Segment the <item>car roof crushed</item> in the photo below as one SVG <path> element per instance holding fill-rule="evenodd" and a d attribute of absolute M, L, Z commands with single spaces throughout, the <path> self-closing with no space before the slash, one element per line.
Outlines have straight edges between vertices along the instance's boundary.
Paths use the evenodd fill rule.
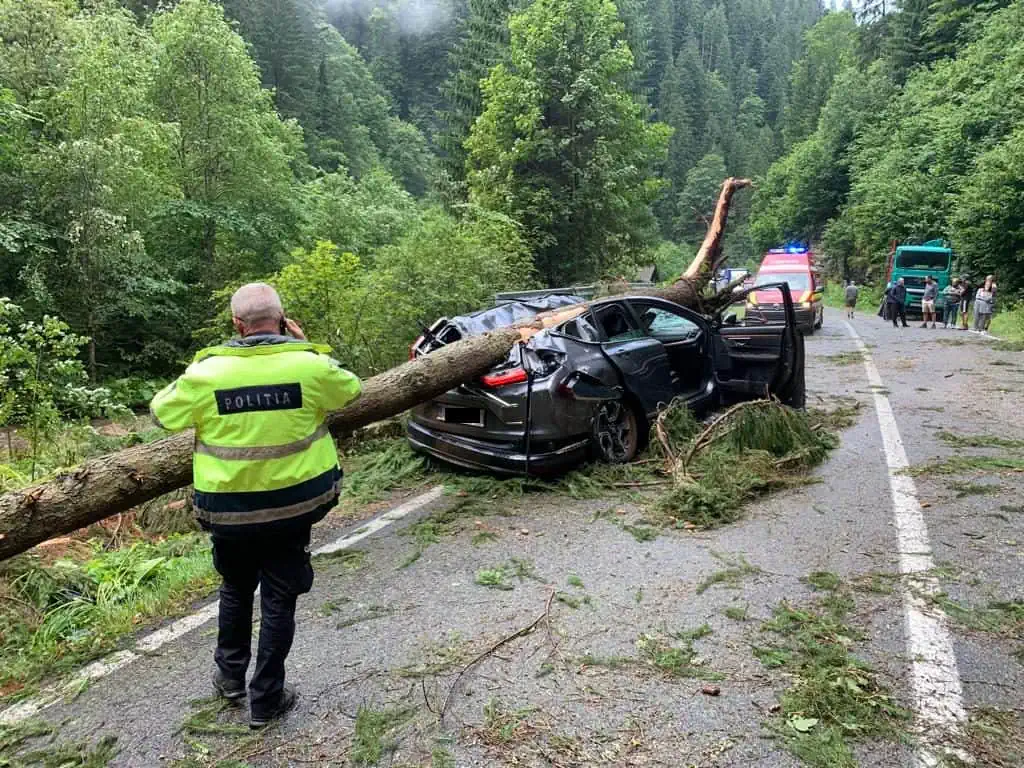
<path fill-rule="evenodd" d="M 520 321 L 531 319 L 542 313 L 582 304 L 586 301 L 580 296 L 556 294 L 551 294 L 527 301 L 519 301 L 504 303 L 492 308 L 482 310 L 466 315 L 449 318 L 448 323 L 456 328 L 462 337 L 481 334 L 499 328 L 511 326 Z"/>

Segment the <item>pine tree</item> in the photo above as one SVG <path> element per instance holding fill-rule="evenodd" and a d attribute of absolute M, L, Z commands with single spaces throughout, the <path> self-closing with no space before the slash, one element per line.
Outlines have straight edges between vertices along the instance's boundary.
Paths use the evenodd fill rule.
<path fill-rule="evenodd" d="M 657 118 L 674 130 L 669 145 L 664 174 L 666 185 L 654 207 L 663 233 L 670 237 L 676 215 L 676 198 L 685 181 L 686 172 L 693 166 L 697 158 L 696 137 L 694 133 L 691 116 L 691 106 L 686 101 L 681 53 L 670 63 L 658 88 Z"/>
<path fill-rule="evenodd" d="M 653 103 L 660 103 L 660 87 L 669 70 L 674 64 L 674 38 L 675 14 L 672 0 L 646 0 L 645 16 L 649 19 L 649 56 L 648 69 L 645 87 Z"/>
<path fill-rule="evenodd" d="M 622 38 L 625 29 L 612 0 L 536 0 L 512 19 L 508 64 L 498 64 L 483 85 L 485 108 L 467 140 L 471 167 L 469 178 L 471 200 L 520 221 L 532 246 L 538 271 L 550 284 L 599 276 L 608 267 L 635 254 L 652 237 L 654 224 L 649 205 L 660 188 L 652 176 L 657 164 L 664 161 L 669 128 L 646 121 L 648 109 L 629 90 L 634 61 Z"/>
<path fill-rule="evenodd" d="M 708 72 L 720 71 L 724 74 L 728 74 L 731 63 L 731 51 L 729 37 L 729 26 L 725 11 L 722 5 L 717 4 L 705 13 L 701 26 L 700 35 L 700 51 L 702 64 Z"/>
<path fill-rule="evenodd" d="M 794 65 L 790 80 L 790 92 L 784 116 L 783 133 L 787 147 L 791 146 L 812 133 L 817 126 L 819 113 L 827 100 L 833 81 L 842 70 L 853 61 L 857 43 L 857 27 L 852 16 L 846 13 L 826 15 L 805 34 L 806 52 Z"/>
<path fill-rule="evenodd" d="M 653 54 L 651 48 L 651 20 L 647 13 L 646 0 L 616 0 L 616 5 L 619 11 L 619 17 L 624 26 L 623 37 L 633 56 L 634 63 L 629 81 L 630 90 L 647 104 L 653 96 L 650 79 Z"/>
<path fill-rule="evenodd" d="M 703 153 L 708 122 L 707 91 L 707 75 L 701 62 L 698 45 L 695 37 L 691 34 L 686 40 L 675 61 L 679 85 L 679 91 L 682 103 L 685 107 L 691 131 L 694 138 L 688 157 L 694 161 Z"/>
<path fill-rule="evenodd" d="M 483 98 L 479 83 L 486 78 L 494 66 L 506 58 L 509 42 L 508 21 L 516 0 L 469 0 L 469 14 L 464 23 L 461 38 L 450 57 L 451 73 L 442 88 L 445 110 L 442 119 L 443 127 L 438 141 L 444 154 L 443 164 L 448 176 L 456 182 L 464 181 L 468 154 L 464 147 L 464 143 L 483 108 Z"/>
<path fill-rule="evenodd" d="M 264 86 L 273 90 L 276 107 L 282 115 L 305 120 L 310 114 L 315 90 L 316 62 L 313 54 L 315 34 L 312 23 L 312 10 L 300 0 L 258 0 L 253 7 L 255 26 L 249 39 L 253 47 L 254 56 L 260 67 Z"/>

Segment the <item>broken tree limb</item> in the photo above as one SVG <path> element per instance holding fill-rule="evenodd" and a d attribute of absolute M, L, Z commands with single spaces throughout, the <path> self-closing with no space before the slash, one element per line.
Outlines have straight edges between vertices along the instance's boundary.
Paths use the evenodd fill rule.
<path fill-rule="evenodd" d="M 0 496 L 0 560 L 12 557 L 52 537 L 75 531 L 192 483 L 191 458 L 194 435 L 189 431 L 149 444 L 130 447 L 113 454 L 86 461 L 70 472 L 39 484 Z M 344 436 L 359 428 L 395 415 L 478 377 L 506 358 L 514 345 L 585 310 L 585 304 L 541 315 L 512 327 L 461 340 L 366 380 L 360 400 L 331 416 L 328 423 L 334 436 Z M 644 292 L 705 313 L 731 303 L 731 288 L 706 298 L 703 294 L 710 272 L 721 264 L 722 242 L 732 194 L 751 183 L 744 179 L 727 179 L 723 184 L 712 223 L 694 261 L 682 276 L 669 286 Z"/>
<path fill-rule="evenodd" d="M 723 183 L 717 203 L 712 221 L 696 257 L 683 274 L 684 279 L 692 279 L 713 274 L 725 263 L 722 254 L 722 243 L 732 197 L 738 190 L 752 185 L 752 181 L 748 179 L 727 178 Z"/>

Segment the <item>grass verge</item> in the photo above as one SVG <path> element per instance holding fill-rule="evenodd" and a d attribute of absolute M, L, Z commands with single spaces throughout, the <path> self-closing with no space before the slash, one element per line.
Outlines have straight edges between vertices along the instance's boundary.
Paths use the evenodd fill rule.
<path fill-rule="evenodd" d="M 883 293 L 883 286 L 869 285 L 860 285 L 856 307 L 858 311 L 874 313 L 878 311 Z M 823 300 L 826 305 L 835 308 L 845 308 L 845 285 L 840 281 L 833 281 L 826 285 Z"/>
<path fill-rule="evenodd" d="M 1019 351 L 1024 350 L 1024 305 L 1018 304 L 998 313 L 991 319 L 990 332 L 1004 341 L 1001 343 L 1007 345 L 1007 351 Z"/>
<path fill-rule="evenodd" d="M 18 556 L 0 566 L 0 691 L 6 700 L 27 696 L 44 677 L 56 676 L 115 649 L 117 642 L 152 618 L 182 613 L 197 599 L 211 592 L 218 580 L 210 555 L 208 538 L 199 534 L 172 536 L 162 541 L 142 541 L 107 552 L 95 541 L 86 560 L 60 559 L 45 565 L 36 554 Z"/>

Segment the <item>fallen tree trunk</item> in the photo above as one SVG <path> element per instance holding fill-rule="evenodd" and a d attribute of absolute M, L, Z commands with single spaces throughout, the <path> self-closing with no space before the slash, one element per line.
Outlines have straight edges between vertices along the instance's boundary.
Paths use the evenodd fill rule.
<path fill-rule="evenodd" d="M 20 553 L 47 539 L 79 529 L 190 484 L 193 434 L 192 430 L 149 444 L 136 446 L 85 462 L 69 473 L 37 485 L 0 496 L 0 561 Z M 395 415 L 477 377 L 505 358 L 515 343 L 560 320 L 557 312 L 517 325 L 459 341 L 364 381 L 363 396 L 354 404 L 331 416 L 328 424 L 335 436 L 343 436 L 358 428 Z M 708 274 L 721 264 L 721 246 L 730 200 L 735 191 L 751 183 L 747 180 L 728 179 L 724 182 L 712 224 L 694 261 L 681 278 L 668 287 L 648 292 L 704 312 L 729 302 L 727 291 L 709 299 L 701 296 Z"/>

